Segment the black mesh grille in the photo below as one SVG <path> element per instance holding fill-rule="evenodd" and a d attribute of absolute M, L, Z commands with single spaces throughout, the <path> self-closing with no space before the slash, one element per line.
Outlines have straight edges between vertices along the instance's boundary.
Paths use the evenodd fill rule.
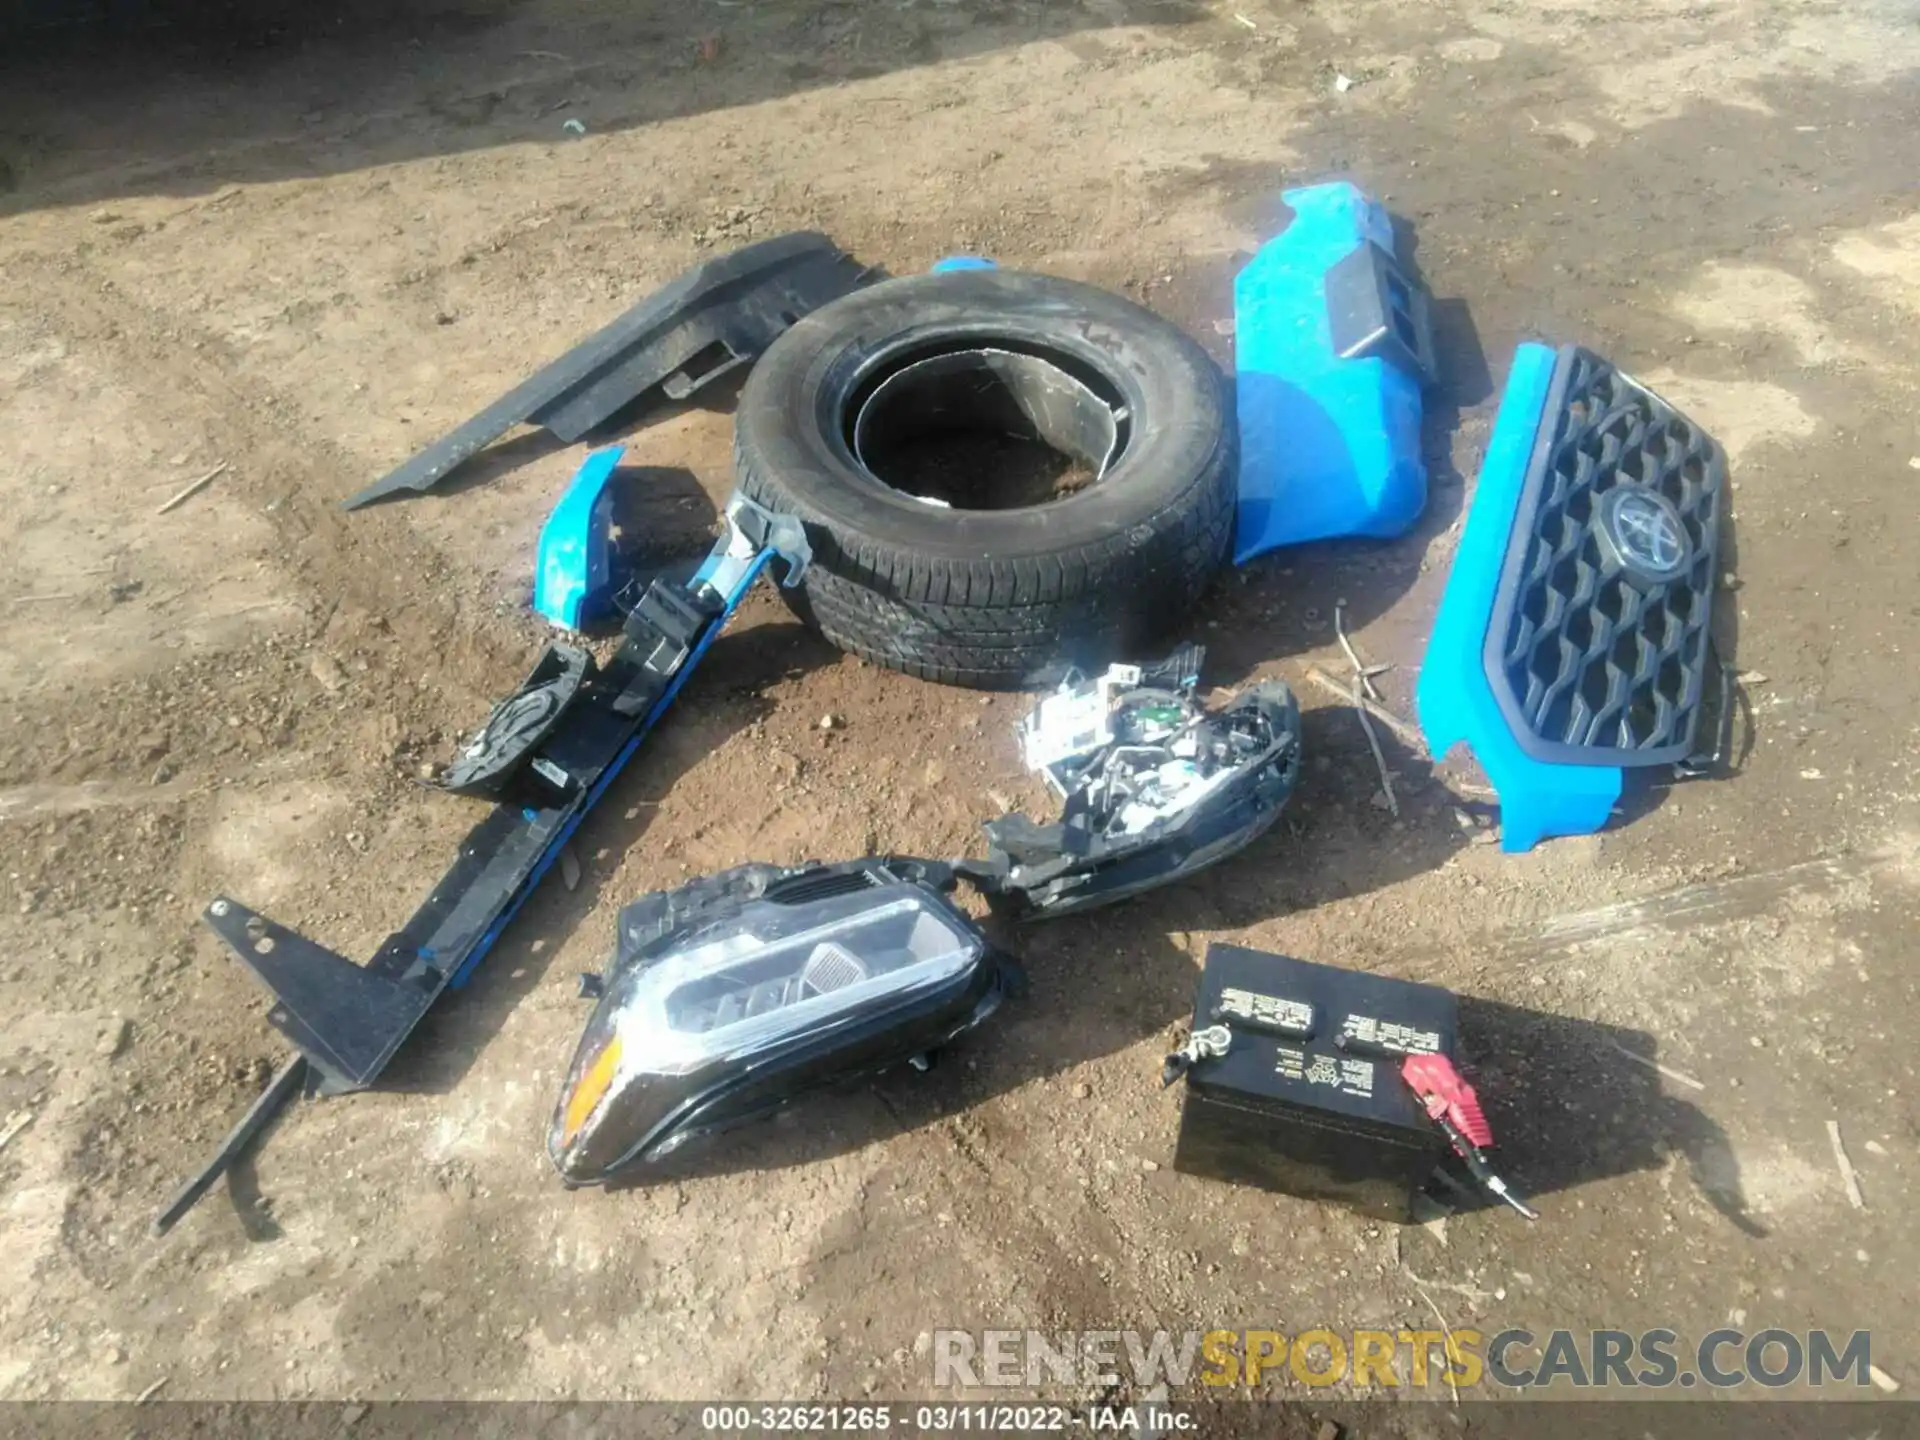
<path fill-rule="evenodd" d="M 1550 761 L 1633 765 L 1675 762 L 1690 753 L 1703 688 L 1725 475 L 1722 447 L 1686 418 L 1597 356 L 1570 346 L 1560 352 L 1545 417 L 1518 508 L 1487 648 L 1488 676 L 1524 750 Z M 1602 514 L 1628 497 L 1605 498 L 1620 487 L 1643 487 L 1671 503 L 1687 542 L 1671 573 L 1651 572 L 1624 559 Z"/>

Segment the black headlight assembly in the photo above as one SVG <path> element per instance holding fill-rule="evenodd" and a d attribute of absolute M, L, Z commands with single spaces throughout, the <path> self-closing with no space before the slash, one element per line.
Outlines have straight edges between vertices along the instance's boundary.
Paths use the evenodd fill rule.
<path fill-rule="evenodd" d="M 1073 676 L 1023 720 L 1017 732 L 1026 762 L 1063 798 L 1060 819 L 1044 825 L 1016 812 L 986 824 L 990 855 L 984 860 L 959 862 L 960 873 L 1028 919 L 1048 918 L 1112 903 L 1182 879 L 1251 845 L 1274 824 L 1296 785 L 1301 761 L 1299 708 L 1291 690 L 1278 680 L 1257 683 L 1210 710 L 1195 698 L 1204 647 L 1189 645 L 1153 665 L 1115 665 L 1098 677 Z"/>
<path fill-rule="evenodd" d="M 1018 970 L 943 893 L 953 882 L 949 866 L 889 858 L 790 868 L 751 864 L 644 897 L 622 910 L 615 962 L 589 991 L 599 997 L 569 1070 L 549 1129 L 548 1153 L 568 1186 L 599 1184 L 624 1167 L 665 1156 L 689 1140 L 761 1116 L 812 1090 L 922 1059 L 987 1018 L 1018 980 Z"/>

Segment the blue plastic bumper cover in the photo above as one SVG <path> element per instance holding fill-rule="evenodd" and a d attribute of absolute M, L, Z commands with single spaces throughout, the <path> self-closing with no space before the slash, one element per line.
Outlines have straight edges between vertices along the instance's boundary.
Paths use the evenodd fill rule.
<path fill-rule="evenodd" d="M 1237 396 L 1241 449 L 1235 564 L 1282 545 L 1340 536 L 1397 537 L 1413 524 L 1426 504 L 1426 476 L 1421 447 L 1421 386 L 1433 378 L 1426 295 L 1397 265 L 1389 212 L 1348 183 L 1333 183 L 1289 190 L 1282 195 L 1295 217 L 1238 275 L 1235 288 Z"/>

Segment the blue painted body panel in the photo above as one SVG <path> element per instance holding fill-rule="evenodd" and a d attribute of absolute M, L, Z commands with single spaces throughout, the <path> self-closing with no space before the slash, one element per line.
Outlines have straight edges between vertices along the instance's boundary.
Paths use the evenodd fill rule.
<path fill-rule="evenodd" d="M 1416 697 L 1419 719 L 1431 754 L 1438 760 L 1455 744 L 1466 741 L 1499 795 L 1503 849 L 1526 852 L 1545 837 L 1593 833 L 1605 825 L 1621 793 L 1623 778 L 1620 768 L 1546 763 L 1525 753 L 1515 739 L 1486 674 L 1485 640 L 1523 486 L 1544 413 L 1557 355 L 1552 347 L 1523 343 L 1516 353 L 1419 678 Z"/>
<path fill-rule="evenodd" d="M 607 487 L 624 453 L 623 447 L 613 446 L 593 451 L 581 465 L 545 523 L 539 539 L 535 567 L 533 609 L 557 626 L 578 632 L 606 610 L 610 587 L 610 520 L 611 498 Z"/>
<path fill-rule="evenodd" d="M 1389 212 L 1348 183 L 1333 183 L 1289 190 L 1282 196 L 1295 215 L 1285 231 L 1262 247 L 1237 278 L 1235 288 L 1236 381 L 1241 450 L 1235 564 L 1280 546 L 1339 536 L 1397 537 L 1415 522 L 1426 504 L 1426 475 L 1421 449 L 1422 393 L 1419 379 L 1379 356 L 1344 357 L 1335 349 L 1324 281 L 1329 269 L 1368 241 L 1394 253 Z"/>

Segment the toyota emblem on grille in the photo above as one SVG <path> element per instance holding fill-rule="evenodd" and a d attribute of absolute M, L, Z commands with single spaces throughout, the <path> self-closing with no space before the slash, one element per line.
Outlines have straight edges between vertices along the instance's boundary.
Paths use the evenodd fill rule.
<path fill-rule="evenodd" d="M 1649 488 L 1633 486 L 1612 491 L 1603 503 L 1600 516 L 1602 531 L 1620 565 L 1644 582 L 1661 583 L 1678 578 L 1688 567 L 1692 546 L 1678 509 L 1663 494 Z"/>

